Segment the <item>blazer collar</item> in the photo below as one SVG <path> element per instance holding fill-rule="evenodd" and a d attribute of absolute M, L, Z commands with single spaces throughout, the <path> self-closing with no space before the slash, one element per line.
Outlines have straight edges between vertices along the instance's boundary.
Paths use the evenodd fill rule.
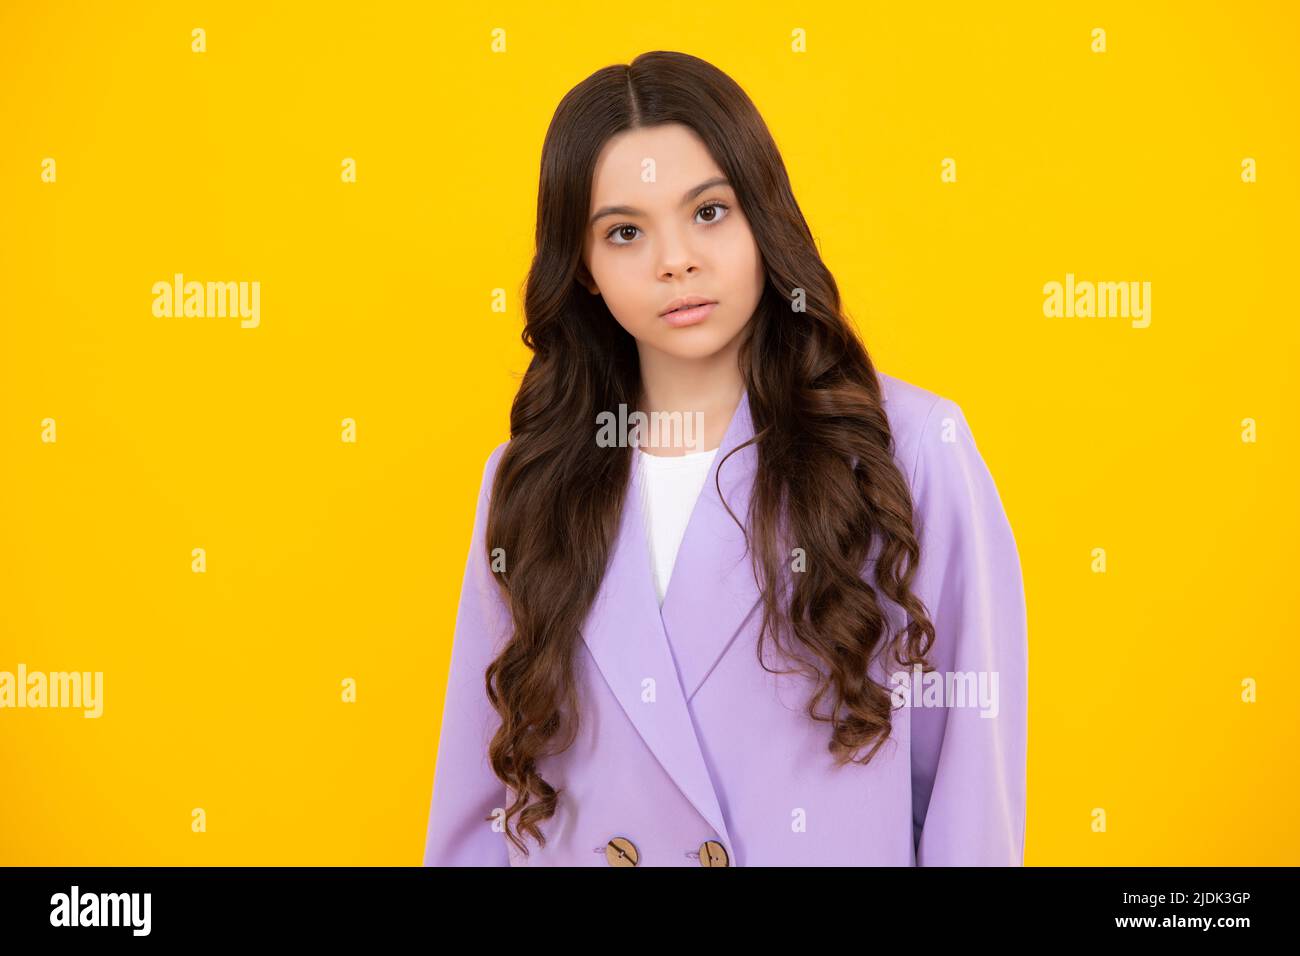
<path fill-rule="evenodd" d="M 735 855 L 689 704 L 757 605 L 761 594 L 752 572 L 744 532 L 724 507 L 723 498 L 741 523 L 746 521 L 758 453 L 752 444 L 730 454 L 755 434 L 746 391 L 739 401 L 687 525 L 661 609 L 654 590 L 648 545 L 644 531 L 638 470 L 633 467 L 624 498 L 619 527 L 603 580 L 582 634 L 584 640 L 604 678 L 638 733 L 672 779 Z M 717 492 L 719 469 L 722 498 Z"/>

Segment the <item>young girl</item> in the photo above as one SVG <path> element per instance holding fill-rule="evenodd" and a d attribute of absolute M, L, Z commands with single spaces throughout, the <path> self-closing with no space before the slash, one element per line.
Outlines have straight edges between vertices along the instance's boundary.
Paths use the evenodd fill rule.
<path fill-rule="evenodd" d="M 426 865 L 677 866 L 1022 864 L 1024 842 L 1027 663 L 1026 613 L 1017 550 L 1002 504 L 958 404 L 876 370 L 850 324 L 794 196 L 779 152 L 755 107 L 735 81 L 699 58 L 659 50 L 596 72 L 563 97 L 547 133 L 542 154 L 535 257 L 527 280 L 524 340 L 534 354 L 511 409 L 510 438 L 487 457 L 454 636 L 424 860 Z"/>

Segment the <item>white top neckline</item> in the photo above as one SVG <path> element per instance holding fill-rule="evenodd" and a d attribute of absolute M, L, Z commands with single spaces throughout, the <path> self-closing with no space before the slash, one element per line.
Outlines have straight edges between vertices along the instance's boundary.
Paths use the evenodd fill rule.
<path fill-rule="evenodd" d="M 653 583 L 661 607 L 663 602 L 678 552 L 688 524 L 719 448 L 677 456 L 659 456 L 647 454 L 638 448 L 635 463 L 640 475 L 640 495 L 642 516 L 653 576 Z"/>
<path fill-rule="evenodd" d="M 640 459 L 652 467 L 659 466 L 668 466 L 674 463 L 694 466 L 707 459 L 711 459 L 720 449 L 716 448 L 699 452 L 692 452 L 681 455 L 657 455 L 646 452 L 637 446 L 635 449 Z"/>

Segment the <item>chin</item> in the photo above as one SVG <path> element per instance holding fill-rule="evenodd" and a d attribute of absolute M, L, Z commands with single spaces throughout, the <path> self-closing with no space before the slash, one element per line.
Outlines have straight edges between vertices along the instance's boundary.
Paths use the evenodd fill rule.
<path fill-rule="evenodd" d="M 652 344 L 665 354 L 682 359 L 698 359 L 707 358 L 720 352 L 729 344 L 731 338 L 703 330 L 698 330 L 698 334 L 680 334 L 697 331 L 693 329 L 677 330 L 678 334 Z"/>

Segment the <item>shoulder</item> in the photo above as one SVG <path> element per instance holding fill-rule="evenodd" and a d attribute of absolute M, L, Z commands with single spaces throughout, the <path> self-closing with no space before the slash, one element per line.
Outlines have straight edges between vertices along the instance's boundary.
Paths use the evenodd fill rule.
<path fill-rule="evenodd" d="M 481 485 L 485 491 L 490 492 L 497 468 L 510 442 L 509 438 L 496 446 L 489 452 L 483 466 Z"/>
<path fill-rule="evenodd" d="M 961 408 L 953 399 L 891 375 L 877 371 L 877 377 L 881 385 L 883 405 L 894 441 L 895 457 L 910 485 L 915 486 L 921 466 L 937 452 L 969 443 L 973 449 L 973 439 Z"/>
<path fill-rule="evenodd" d="M 496 473 L 501 460 L 509 443 L 509 439 L 494 447 L 487 455 L 482 464 L 478 492 L 481 511 L 491 496 Z"/>
<path fill-rule="evenodd" d="M 891 430 L 895 431 L 895 458 L 908 480 L 919 530 L 929 529 L 930 546 L 942 546 L 944 542 L 977 542 L 982 547 L 1001 545 L 1015 553 L 1008 520 L 995 479 L 981 453 L 961 406 L 955 400 L 879 373 Z"/>
<path fill-rule="evenodd" d="M 496 467 L 510 444 L 510 440 L 508 439 L 499 444 L 491 451 L 487 457 L 484 469 L 484 473 L 489 476 L 495 473 Z"/>

